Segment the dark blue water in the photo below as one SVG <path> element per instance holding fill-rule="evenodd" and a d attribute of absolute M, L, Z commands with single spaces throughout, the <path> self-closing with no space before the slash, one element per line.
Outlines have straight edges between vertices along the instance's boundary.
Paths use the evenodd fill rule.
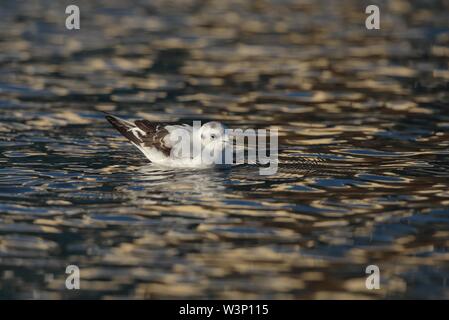
<path fill-rule="evenodd" d="M 381 10 L 381 30 L 365 29 L 365 1 L 205 1 L 183 0 L 161 1 L 77 1 L 81 11 L 81 30 L 65 30 L 65 3 L 42 1 L 3 1 L 0 13 L 0 298 L 431 298 L 448 298 L 449 252 L 449 26 L 447 1 L 376 1 Z M 245 165 L 222 170 L 165 170 L 153 166 L 106 122 L 101 111 L 108 111 L 129 119 L 142 118 L 157 121 L 219 120 L 234 128 L 279 128 L 280 164 L 276 175 L 259 176 L 257 166 Z M 66 265 L 78 265 L 81 271 L 81 290 L 65 289 Z M 381 290 L 367 290 L 365 268 L 372 263 L 380 268 Z"/>

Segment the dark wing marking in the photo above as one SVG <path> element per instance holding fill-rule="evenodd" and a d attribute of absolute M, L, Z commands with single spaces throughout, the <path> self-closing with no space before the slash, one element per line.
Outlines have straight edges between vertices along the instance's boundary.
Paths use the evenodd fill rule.
<path fill-rule="evenodd" d="M 113 116 L 107 115 L 106 118 L 112 125 L 115 129 L 116 129 L 124 136 L 129 140 L 134 143 L 138 145 L 140 145 L 142 142 L 139 138 L 134 135 L 132 131 L 130 131 L 134 126 L 130 123 L 117 118 Z"/>
<path fill-rule="evenodd" d="M 135 124 L 137 127 L 145 132 L 145 136 L 142 137 L 143 146 L 148 147 L 152 147 L 163 153 L 164 155 L 169 156 L 171 151 L 171 147 L 166 144 L 164 140 L 169 133 L 165 126 L 168 124 L 162 123 L 153 123 L 147 120 L 136 120 Z"/>
<path fill-rule="evenodd" d="M 171 151 L 171 147 L 166 145 L 164 138 L 170 133 L 165 128 L 165 123 L 152 123 L 147 120 L 137 120 L 133 123 L 120 119 L 111 115 L 107 115 L 106 118 L 119 132 L 129 140 L 138 146 L 143 147 L 149 147 L 154 148 L 169 157 Z M 132 129 L 138 129 L 143 130 L 144 134 L 137 133 Z"/>

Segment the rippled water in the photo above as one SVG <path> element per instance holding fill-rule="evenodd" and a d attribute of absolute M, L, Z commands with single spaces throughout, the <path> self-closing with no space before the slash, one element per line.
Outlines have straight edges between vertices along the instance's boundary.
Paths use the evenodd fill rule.
<path fill-rule="evenodd" d="M 381 10 L 381 30 L 365 30 L 365 1 L 193 1 L 77 1 L 81 11 L 81 30 L 65 30 L 65 3 L 42 1 L 2 1 L 0 20 L 0 298 L 418 298 L 449 298 L 448 282 L 449 270 L 449 26 L 447 1 L 376 1 Z M 259 176 L 257 167 L 246 165 L 220 170 L 163 170 L 152 166 L 104 120 L 101 111 L 109 111 L 126 118 L 144 118 L 157 121 L 221 120 L 231 127 L 280 129 L 280 170 L 273 176 Z M 81 291 L 65 290 L 65 267 L 73 263 L 81 268 Z M 365 268 L 372 263 L 380 266 L 381 290 L 365 290 Z"/>

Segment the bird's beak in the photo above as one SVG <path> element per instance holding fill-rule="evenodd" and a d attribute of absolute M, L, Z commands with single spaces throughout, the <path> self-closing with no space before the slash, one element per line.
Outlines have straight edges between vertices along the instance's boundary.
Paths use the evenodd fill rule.
<path fill-rule="evenodd" d="M 227 143 L 229 143 L 231 140 L 229 136 L 227 135 L 224 137 L 223 138 L 222 142 Z"/>

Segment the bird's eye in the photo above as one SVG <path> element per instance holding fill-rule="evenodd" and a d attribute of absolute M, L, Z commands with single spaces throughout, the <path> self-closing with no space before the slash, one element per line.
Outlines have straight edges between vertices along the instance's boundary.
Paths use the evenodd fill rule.
<path fill-rule="evenodd" d="M 211 138 L 213 141 L 216 137 L 216 135 L 215 134 L 211 134 Z"/>

